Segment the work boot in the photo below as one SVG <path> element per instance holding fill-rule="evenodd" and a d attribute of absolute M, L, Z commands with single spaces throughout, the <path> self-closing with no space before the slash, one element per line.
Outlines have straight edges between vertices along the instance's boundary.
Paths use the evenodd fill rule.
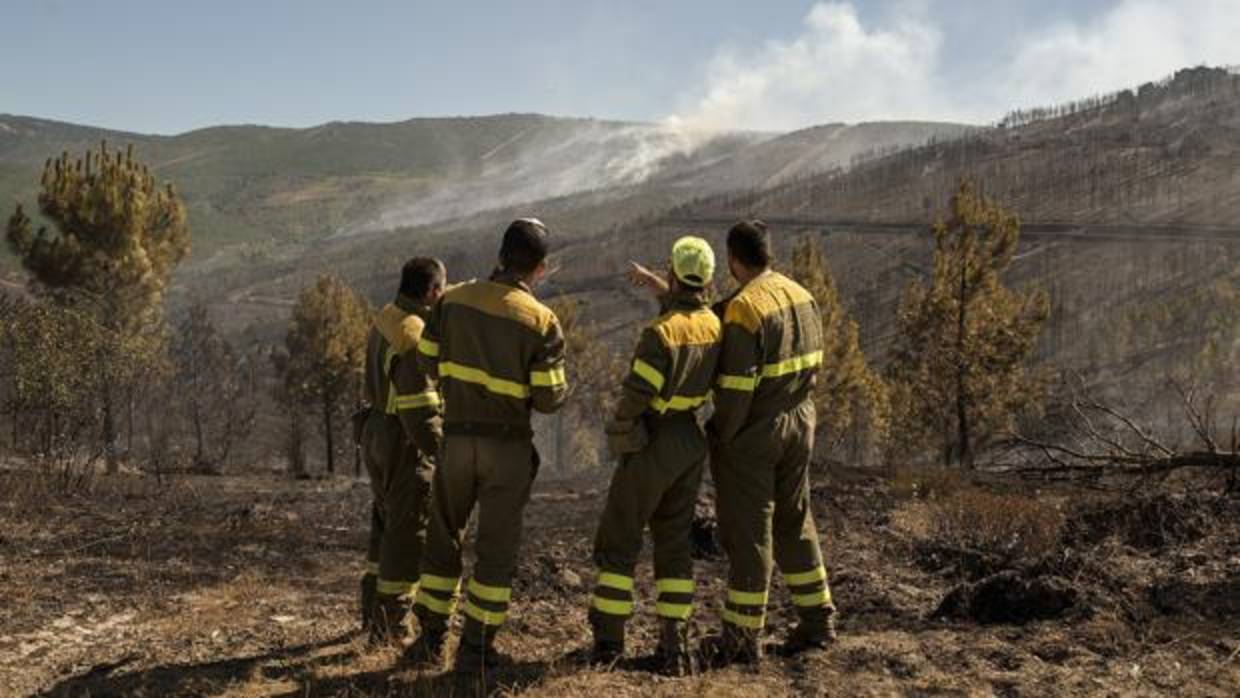
<path fill-rule="evenodd" d="M 360 613 L 362 630 L 368 634 L 371 632 L 374 616 L 374 608 L 376 597 L 377 575 L 366 573 L 360 579 Z"/>
<path fill-rule="evenodd" d="M 407 636 L 408 632 L 405 620 L 409 610 L 409 605 L 406 597 L 387 595 L 376 595 L 369 639 L 371 645 L 397 644 Z"/>
<path fill-rule="evenodd" d="M 660 620 L 660 630 L 659 641 L 655 654 L 655 670 L 664 675 L 676 677 L 692 675 L 695 671 L 695 663 L 689 648 L 687 624 L 683 621 L 665 618 Z"/>
<path fill-rule="evenodd" d="M 443 654 L 446 633 L 442 630 L 436 631 L 423 630 L 420 634 L 405 650 L 402 656 L 402 663 L 413 666 L 433 669 L 437 669 L 443 664 Z"/>
<path fill-rule="evenodd" d="M 453 670 L 456 674 L 475 675 L 491 674 L 500 664 L 509 661 L 507 657 L 496 650 L 492 642 L 488 641 L 481 645 L 467 643 L 462 639 L 456 654 Z"/>
<path fill-rule="evenodd" d="M 786 657 L 793 656 L 811 650 L 825 650 L 837 640 L 836 626 L 834 609 L 827 608 L 819 612 L 804 615 L 780 648 L 780 654 Z"/>
<path fill-rule="evenodd" d="M 599 667 L 610 667 L 620 660 L 624 654 L 625 648 L 622 642 L 609 641 L 596 638 L 592 647 L 589 661 L 592 666 Z"/>
<path fill-rule="evenodd" d="M 759 642 L 757 630 L 740 628 L 725 622 L 720 633 L 703 639 L 699 650 L 703 666 L 721 668 L 731 665 L 756 665 L 762 660 L 762 649 Z"/>

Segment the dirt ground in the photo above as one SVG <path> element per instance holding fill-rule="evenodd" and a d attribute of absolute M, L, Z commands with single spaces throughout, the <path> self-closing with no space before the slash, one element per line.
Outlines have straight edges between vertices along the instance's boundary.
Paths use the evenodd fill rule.
<path fill-rule="evenodd" d="M 889 479 L 855 471 L 829 477 L 815 488 L 815 502 L 841 616 L 841 640 L 831 650 L 790 659 L 768 657 L 758 668 L 717 670 L 673 680 L 645 672 L 637 659 L 608 672 L 590 669 L 580 661 L 588 640 L 585 617 L 592 577 L 588 543 L 602 502 L 602 482 L 541 482 L 527 511 L 527 530 L 509 624 L 497 644 L 513 658 L 483 688 L 493 694 L 542 696 L 957 695 L 1240 695 L 1240 508 L 1234 500 L 1143 499 L 1135 509 L 1127 495 L 1072 509 L 1049 554 L 1031 566 L 944 544 L 933 525 L 930 500 L 897 495 Z M 102 478 L 91 495 L 47 495 L 12 471 L 0 473 L 0 688 L 4 695 L 101 696 L 305 696 L 471 695 L 479 687 L 460 684 L 451 674 L 399 668 L 395 650 L 369 650 L 356 631 L 356 588 L 362 564 L 367 485 L 347 479 L 293 482 L 277 477 L 180 477 L 161 484 L 140 475 Z M 725 561 L 716 557 L 698 561 L 698 635 L 716 625 Z M 632 652 L 637 658 L 654 648 L 649 602 L 631 627 Z M 778 641 L 792 619 L 784 590 L 777 591 L 770 616 L 770 642 Z M 650 599 L 649 567 L 642 567 L 638 589 Z"/>

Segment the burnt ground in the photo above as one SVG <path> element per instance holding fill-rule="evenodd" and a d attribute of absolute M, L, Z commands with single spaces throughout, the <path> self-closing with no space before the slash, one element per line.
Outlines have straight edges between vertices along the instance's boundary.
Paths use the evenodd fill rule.
<path fill-rule="evenodd" d="M 600 482 L 541 482 L 527 512 L 527 533 L 510 622 L 498 645 L 513 658 L 487 685 L 498 695 L 562 696 L 598 693 L 610 696 L 693 695 L 1237 695 L 1240 683 L 1240 507 L 1234 499 L 1163 494 L 1097 497 L 1022 489 L 1025 496 L 1063 514 L 1040 555 L 1023 557 L 1004 542 L 986 551 L 959 545 L 945 534 L 935 498 L 900 494 L 887 478 L 852 471 L 825 478 L 814 494 L 841 619 L 841 641 L 829 651 L 791 659 L 768 657 L 758 668 L 718 670 L 679 680 L 645 672 L 638 660 L 605 672 L 582 666 L 580 650 L 589 642 L 584 615 L 590 592 L 589 544 L 603 495 Z M 472 692 L 448 674 L 401 669 L 392 650 L 369 650 L 355 631 L 355 597 L 364 546 L 367 485 L 347 479 L 293 482 L 275 477 L 181 477 L 162 484 L 132 474 L 100 479 L 91 494 L 51 494 L 10 470 L 0 477 L 0 692 L 6 695 L 100 696 L 230 695 L 251 696 L 465 695 Z M 717 622 L 723 560 L 698 561 L 700 634 Z M 634 655 L 646 654 L 654 645 L 654 620 L 643 613 L 630 628 Z M 779 641 L 791 617 L 781 590 L 770 614 L 770 641 Z M 649 599 L 649 568 L 641 568 L 643 594 Z M 1003 526 L 1007 512 L 987 512 Z"/>

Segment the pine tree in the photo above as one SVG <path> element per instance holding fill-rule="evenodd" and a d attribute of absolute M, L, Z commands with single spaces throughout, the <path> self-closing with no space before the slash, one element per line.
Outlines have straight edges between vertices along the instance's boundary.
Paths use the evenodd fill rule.
<path fill-rule="evenodd" d="M 103 337 L 97 355 L 103 417 L 102 434 L 109 471 L 114 473 L 118 466 L 116 410 L 124 382 L 139 371 L 144 355 L 158 342 L 151 330 L 160 323 L 163 296 L 172 271 L 188 252 L 190 236 L 185 207 L 170 184 L 160 187 L 146 166 L 133 158 L 131 147 L 124 152 L 110 152 L 105 141 L 97 151 L 88 151 L 83 158 L 72 160 L 67 152 L 45 163 L 38 200 L 41 215 L 52 223 L 54 231 L 42 226 L 34 233 L 32 220 L 19 205 L 8 221 L 7 240 L 31 275 L 35 291 L 62 306 L 83 309 L 100 325 Z"/>
<path fill-rule="evenodd" d="M 194 304 L 178 326 L 172 354 L 175 365 L 175 378 L 181 397 L 179 401 L 193 436 L 195 446 L 193 469 L 204 472 L 218 472 L 227 462 L 232 449 L 250 430 L 257 408 L 257 387 L 253 375 L 253 357 L 239 354 L 227 340 L 219 334 L 204 304 Z"/>
<path fill-rule="evenodd" d="M 821 430 L 838 446 L 852 440 L 852 454 L 857 457 L 884 444 L 889 430 L 890 408 L 887 388 L 883 380 L 870 366 L 859 344 L 859 328 L 857 322 L 850 318 L 842 304 L 826 258 L 816 240 L 808 239 L 794 249 L 789 270 L 792 277 L 808 290 L 818 302 L 822 318 L 824 354 L 823 366 L 814 395 Z"/>
<path fill-rule="evenodd" d="M 950 217 L 934 226 L 933 268 L 928 283 L 914 282 L 905 293 L 900 310 L 899 326 L 890 369 L 898 425 L 902 439 L 909 443 L 938 444 L 945 464 L 957 463 L 972 468 L 976 451 L 1009 425 L 1018 413 L 1038 406 L 1043 391 L 1040 376 L 1027 367 L 1038 335 L 1049 314 L 1049 299 L 1043 290 L 1015 291 L 1004 286 L 1001 278 L 1011 262 L 1019 240 L 1020 220 L 977 192 L 970 182 L 962 182 L 950 203 Z"/>
<path fill-rule="evenodd" d="M 286 392 L 295 402 L 303 405 L 317 401 L 322 411 L 328 473 L 334 472 L 335 430 L 334 418 L 345 406 L 354 404 L 361 381 L 371 310 L 366 300 L 339 278 L 331 275 L 323 275 L 313 285 L 303 290 L 299 296 L 286 337 L 288 358 L 284 376 Z"/>

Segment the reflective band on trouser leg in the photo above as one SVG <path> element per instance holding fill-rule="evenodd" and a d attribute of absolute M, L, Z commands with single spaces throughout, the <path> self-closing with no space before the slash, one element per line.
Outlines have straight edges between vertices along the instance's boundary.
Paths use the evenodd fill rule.
<path fill-rule="evenodd" d="M 725 622 L 747 629 L 759 630 L 764 626 L 765 618 L 765 611 L 768 598 L 768 591 L 753 592 L 729 589 L 727 595 L 727 600 L 722 616 Z"/>
<path fill-rule="evenodd" d="M 444 577 L 428 574 L 423 574 L 419 581 L 415 604 L 443 616 L 450 616 L 454 610 L 459 583 L 459 579 Z"/>
<path fill-rule="evenodd" d="M 388 580 L 381 578 L 377 580 L 376 591 L 382 595 L 413 595 L 416 591 L 418 585 L 416 581 L 396 580 Z"/>
<path fill-rule="evenodd" d="M 598 574 L 595 590 L 591 605 L 594 610 L 609 615 L 626 617 L 633 615 L 634 607 L 633 595 L 634 581 L 631 576 L 603 571 Z"/>
<path fill-rule="evenodd" d="M 365 568 L 365 574 L 377 576 L 379 573 L 379 562 L 375 561 L 371 561 L 367 560 Z"/>
<path fill-rule="evenodd" d="M 506 618 L 511 597 L 511 588 L 487 585 L 471 578 L 467 586 L 467 596 L 463 608 L 465 614 L 469 617 L 485 626 L 501 626 Z"/>
<path fill-rule="evenodd" d="M 686 620 L 691 615 L 694 590 L 694 583 L 693 579 L 669 578 L 656 580 L 657 601 L 656 608 L 656 614 L 661 617 L 678 620 Z"/>
<path fill-rule="evenodd" d="M 794 605 L 800 608 L 813 608 L 831 606 L 832 602 L 825 567 L 821 566 L 805 572 L 785 574 L 785 581 L 789 588 Z"/>

